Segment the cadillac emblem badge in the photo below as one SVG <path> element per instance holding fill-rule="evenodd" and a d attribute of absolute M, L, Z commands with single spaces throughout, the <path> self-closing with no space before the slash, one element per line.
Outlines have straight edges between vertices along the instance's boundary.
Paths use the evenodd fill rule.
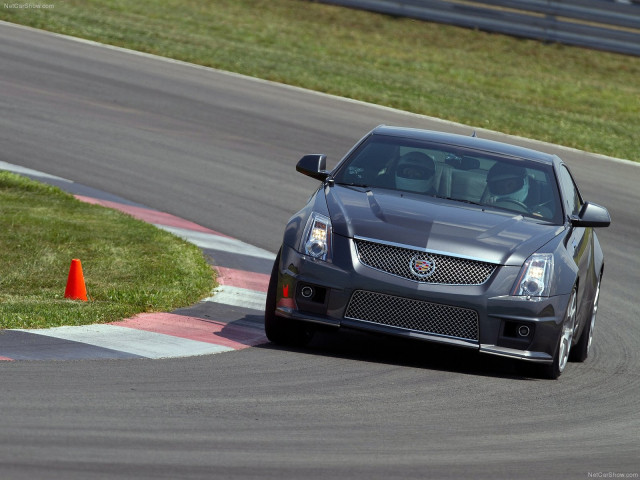
<path fill-rule="evenodd" d="M 421 256 L 415 255 L 410 261 L 409 267 L 412 274 L 421 279 L 425 279 L 429 277 L 434 273 L 436 268 L 436 264 L 434 259 L 428 256 Z"/>

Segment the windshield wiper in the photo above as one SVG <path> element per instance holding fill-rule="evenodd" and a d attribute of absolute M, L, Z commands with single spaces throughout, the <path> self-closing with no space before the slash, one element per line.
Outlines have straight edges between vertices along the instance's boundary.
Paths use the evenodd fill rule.
<path fill-rule="evenodd" d="M 484 204 L 474 201 L 470 200 L 454 198 L 451 198 L 451 200 L 457 201 L 465 203 L 474 205 L 483 206 Z"/>
<path fill-rule="evenodd" d="M 370 188 L 370 186 L 365 184 L 353 183 L 345 183 L 339 182 L 341 183 L 336 182 L 336 184 L 343 186 L 347 186 L 365 188 Z"/>
<path fill-rule="evenodd" d="M 485 205 L 482 203 L 476 202 L 471 200 L 456 198 L 448 196 L 440 195 L 433 195 L 434 197 L 454 201 L 476 205 L 481 206 Z"/>

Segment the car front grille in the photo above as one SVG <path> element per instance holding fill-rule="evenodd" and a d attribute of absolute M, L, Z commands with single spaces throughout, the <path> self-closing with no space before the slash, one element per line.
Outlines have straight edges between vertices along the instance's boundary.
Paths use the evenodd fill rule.
<path fill-rule="evenodd" d="M 454 285 L 481 285 L 487 281 L 496 268 L 496 264 L 464 258 L 433 253 L 359 239 L 355 239 L 355 244 L 358 257 L 361 263 L 367 266 L 396 276 L 424 283 Z"/>
<path fill-rule="evenodd" d="M 344 316 L 349 319 L 358 320 L 415 331 L 469 340 L 478 341 L 478 316 L 476 311 L 468 309 L 446 305 L 422 301 L 362 290 L 356 290 L 352 295 Z"/>

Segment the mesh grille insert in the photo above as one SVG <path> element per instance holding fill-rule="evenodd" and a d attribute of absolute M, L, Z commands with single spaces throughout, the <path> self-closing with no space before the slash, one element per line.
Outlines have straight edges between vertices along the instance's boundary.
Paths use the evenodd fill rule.
<path fill-rule="evenodd" d="M 359 261 L 366 266 L 398 276 L 419 282 L 435 284 L 460 285 L 481 285 L 487 281 L 497 266 L 486 262 L 432 253 L 357 239 L 355 243 Z"/>
<path fill-rule="evenodd" d="M 427 333 L 478 341 L 478 316 L 476 311 L 463 308 L 411 299 L 368 291 L 356 290 L 352 295 L 345 314 L 345 318 L 364 321 Z"/>

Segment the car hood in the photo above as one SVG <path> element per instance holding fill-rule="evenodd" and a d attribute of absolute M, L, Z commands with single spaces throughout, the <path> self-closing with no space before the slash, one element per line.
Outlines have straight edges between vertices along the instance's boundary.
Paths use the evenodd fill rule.
<path fill-rule="evenodd" d="M 564 227 L 539 223 L 525 219 L 520 215 L 507 215 L 493 211 L 483 211 L 480 207 L 427 196 L 383 189 L 367 190 L 360 188 L 335 185 L 324 190 L 334 233 L 351 238 L 360 237 L 411 246 L 435 252 L 471 257 L 502 265 L 520 265 L 533 253 L 561 232 Z"/>

